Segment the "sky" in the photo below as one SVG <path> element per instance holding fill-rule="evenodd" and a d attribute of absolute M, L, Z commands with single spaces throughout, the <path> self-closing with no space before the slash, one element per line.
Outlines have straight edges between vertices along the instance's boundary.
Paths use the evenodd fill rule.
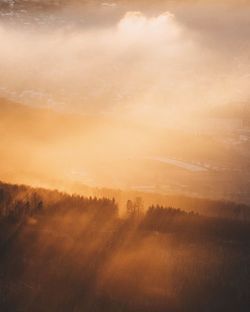
<path fill-rule="evenodd" d="M 16 1 L 14 5 L 0 6 L 0 99 L 1 163 L 0 172 L 3 180 L 48 186 L 47 180 L 59 179 L 59 183 L 48 184 L 57 187 L 62 184 L 60 179 L 81 182 L 85 184 L 118 187 L 152 187 L 165 185 L 169 189 L 205 193 L 208 197 L 219 189 L 221 197 L 234 191 L 242 197 L 243 190 L 248 189 L 249 145 L 249 138 L 238 130 L 242 125 L 239 115 L 245 116 L 243 107 L 249 107 L 250 91 L 250 45 L 250 6 L 247 2 L 223 1 L 102 1 L 68 2 L 64 5 L 55 7 L 43 7 L 40 1 L 30 6 L 31 1 Z M 201 172 L 191 172 L 193 168 L 207 168 Z M 31 106 L 26 108 L 13 104 L 15 102 Z"/>
<path fill-rule="evenodd" d="M 153 119 L 163 124 L 168 117 L 180 119 L 181 112 L 206 111 L 216 107 L 249 100 L 250 64 L 249 55 L 250 9 L 248 5 L 225 4 L 212 1 L 184 2 L 161 2 L 151 5 L 140 2 L 131 3 L 121 2 L 103 2 L 81 8 L 72 5 L 51 13 L 30 12 L 30 17 L 24 22 L 14 18 L 15 23 L 10 23 L 5 18 L 0 23 L 0 64 L 1 76 L 0 80 L 1 94 L 14 97 L 19 101 L 34 105 L 50 106 L 54 109 L 80 113 L 125 115 L 131 118 L 142 118 L 150 123 Z"/>

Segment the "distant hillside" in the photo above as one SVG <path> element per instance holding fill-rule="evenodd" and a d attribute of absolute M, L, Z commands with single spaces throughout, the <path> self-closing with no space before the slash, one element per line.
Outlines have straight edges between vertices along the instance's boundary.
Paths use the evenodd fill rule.
<path fill-rule="evenodd" d="M 25 207 L 29 202 L 30 208 L 35 210 L 40 202 L 45 209 L 62 206 L 63 210 L 71 209 L 76 205 L 90 205 L 98 203 L 97 198 L 101 203 L 103 199 L 107 200 L 107 204 L 112 206 L 115 202 L 122 218 L 127 215 L 128 201 L 134 202 L 139 198 L 141 201 L 141 213 L 146 214 L 149 207 L 155 206 L 166 207 L 175 207 L 180 209 L 186 213 L 192 213 L 199 214 L 200 216 L 239 221 L 250 222 L 250 206 L 245 205 L 233 202 L 212 200 L 203 198 L 187 197 L 179 195 L 165 195 L 132 191 L 126 191 L 111 189 L 89 187 L 78 184 L 78 193 L 73 192 L 77 188 L 72 189 L 72 195 L 68 193 L 48 189 L 8 183 L 0 182 L 0 216 L 14 212 L 16 205 L 20 207 Z"/>

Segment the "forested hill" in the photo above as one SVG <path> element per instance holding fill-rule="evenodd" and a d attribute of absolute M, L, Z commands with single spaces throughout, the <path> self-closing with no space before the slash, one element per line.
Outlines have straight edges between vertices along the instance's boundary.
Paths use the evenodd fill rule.
<path fill-rule="evenodd" d="M 175 207 L 186 213 L 193 213 L 200 216 L 244 222 L 248 223 L 250 220 L 250 207 L 246 205 L 228 201 L 218 200 L 214 200 L 203 198 L 187 197 L 179 195 L 166 195 L 146 193 L 141 192 L 100 188 L 80 187 L 78 194 L 74 193 L 71 195 L 65 192 L 30 186 L 6 183 L 0 181 L 0 216 L 19 216 L 27 214 L 29 215 L 41 211 L 50 211 L 50 213 L 60 208 L 60 211 L 72 211 L 77 208 L 79 211 L 98 212 L 105 211 L 110 216 L 127 215 L 128 203 L 135 203 L 138 198 L 141 202 L 141 212 L 146 213 L 150 207 Z"/>
<path fill-rule="evenodd" d="M 225 311 L 249 311 L 249 278 L 250 230 L 249 223 L 244 221 L 203 216 L 195 213 L 157 205 L 149 207 L 144 213 L 140 213 L 141 203 L 140 199 L 128 201 L 128 215 L 123 220 L 117 216 L 118 208 L 114 200 L 103 198 L 98 199 L 25 186 L 0 183 L 0 265 L 2 269 L 0 276 L 0 311 L 24 311 L 29 312 L 38 311 L 69 312 L 67 311 L 106 312 L 120 311 L 125 312 L 183 312 L 204 311 L 204 307 L 208 304 L 210 312 Z"/>
<path fill-rule="evenodd" d="M 25 217 L 33 216 L 37 214 L 43 214 L 45 213 L 54 214 L 60 211 L 60 213 L 65 213 L 80 212 L 78 213 L 87 212 L 93 214 L 104 214 L 108 218 L 111 216 L 117 216 L 118 210 L 117 204 L 115 203 L 114 199 L 100 198 L 85 197 L 78 195 L 71 195 L 54 190 L 48 190 L 40 188 L 33 188 L 28 186 L 8 184 L 0 182 L 0 213 L 1 217 L 7 217 L 15 220 L 19 220 Z"/>

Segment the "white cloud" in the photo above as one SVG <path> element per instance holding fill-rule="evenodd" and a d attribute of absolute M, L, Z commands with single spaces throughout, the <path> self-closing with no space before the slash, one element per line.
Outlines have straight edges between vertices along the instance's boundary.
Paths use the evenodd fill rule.
<path fill-rule="evenodd" d="M 239 55 L 237 62 L 244 66 L 234 68 L 234 62 L 227 54 L 223 54 L 219 51 L 208 49 L 194 32 L 189 30 L 174 14 L 167 12 L 152 16 L 148 16 L 140 12 L 129 11 L 115 25 L 111 26 L 86 29 L 82 27 L 74 27 L 70 30 L 66 27 L 28 31 L 23 29 L 11 28 L 0 22 L 0 40 L 1 44 L 0 55 L 0 85 L 19 94 L 25 94 L 25 90 L 32 90 L 38 94 L 42 93 L 49 95 L 50 100 L 58 102 L 59 109 L 64 102 L 65 109 L 98 112 L 109 111 L 147 118 L 160 118 L 164 122 L 169 113 L 182 116 L 184 109 L 205 107 L 212 104 L 219 105 L 231 102 L 249 96 L 249 62 Z"/>
<path fill-rule="evenodd" d="M 168 37 L 168 39 L 173 39 L 177 38 L 181 31 L 180 27 L 175 20 L 175 16 L 170 12 L 166 12 L 155 17 L 149 18 L 140 12 L 127 12 L 123 18 L 119 21 L 118 27 L 123 36 L 126 36 L 131 39 L 137 39 L 148 38 L 148 40 L 153 40 L 162 39 Z"/>

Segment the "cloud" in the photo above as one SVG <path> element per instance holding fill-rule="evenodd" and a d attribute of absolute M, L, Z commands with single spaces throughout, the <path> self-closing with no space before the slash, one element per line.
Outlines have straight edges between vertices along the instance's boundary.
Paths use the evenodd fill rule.
<path fill-rule="evenodd" d="M 118 26 L 120 31 L 125 34 L 132 37 L 134 36 L 136 37 L 149 36 L 155 38 L 163 37 L 174 38 L 178 37 L 180 30 L 179 25 L 175 22 L 175 17 L 171 12 L 166 12 L 155 17 L 148 18 L 141 12 L 127 12 L 123 18 L 120 21 Z"/>
<path fill-rule="evenodd" d="M 211 106 L 221 105 L 249 98 L 249 75 L 250 63 L 246 56 L 249 49 L 236 55 L 225 49 L 217 48 L 219 42 L 221 47 L 228 40 L 218 36 L 221 40 L 216 39 L 212 46 L 210 37 L 216 38 L 215 31 L 208 21 L 212 15 L 202 13 L 207 19 L 202 22 L 197 10 L 190 7 L 188 10 L 183 8 L 156 14 L 145 14 L 139 11 L 128 11 L 114 24 L 95 27 L 71 26 L 66 22 L 59 27 L 36 28 L 32 31 L 28 29 L 10 26 L 0 22 L 0 67 L 1 73 L 0 84 L 4 93 L 21 101 L 35 105 L 52 105 L 56 108 L 72 111 L 120 114 L 147 120 L 161 120 L 163 124 L 166 119 L 183 116 L 183 112 L 195 109 L 206 109 Z M 222 8 L 217 15 L 221 14 L 223 27 L 229 23 Z M 191 21 L 187 16 L 192 13 Z M 39 93 L 39 97 L 33 96 Z"/>

